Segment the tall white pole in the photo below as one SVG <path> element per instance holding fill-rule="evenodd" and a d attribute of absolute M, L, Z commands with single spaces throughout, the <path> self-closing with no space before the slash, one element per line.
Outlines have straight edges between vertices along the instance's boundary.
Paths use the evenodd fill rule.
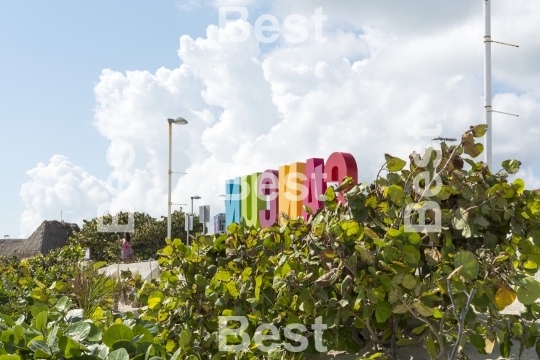
<path fill-rule="evenodd" d="M 485 160 L 490 169 L 492 168 L 492 107 L 491 84 L 491 15 L 490 6 L 491 0 L 484 0 L 484 6 L 485 33 L 484 37 L 485 51 L 484 76 L 485 82 L 484 86 L 485 106 L 485 121 L 488 127 L 486 134 L 485 156 Z"/>
<path fill-rule="evenodd" d="M 172 158 L 172 122 L 169 121 L 169 153 L 168 158 L 169 162 L 168 169 L 168 206 L 167 229 L 167 236 L 170 240 L 171 238 L 171 204 L 172 206 L 171 197 L 171 180 L 172 172 L 171 168 Z"/>
<path fill-rule="evenodd" d="M 191 214 L 188 214 L 188 218 L 187 216 L 188 221 L 187 230 L 186 229 L 187 235 L 187 244 L 188 246 L 190 242 L 189 239 L 189 232 L 190 226 L 192 222 L 191 215 L 192 217 L 193 211 L 193 197 L 191 197 Z"/>

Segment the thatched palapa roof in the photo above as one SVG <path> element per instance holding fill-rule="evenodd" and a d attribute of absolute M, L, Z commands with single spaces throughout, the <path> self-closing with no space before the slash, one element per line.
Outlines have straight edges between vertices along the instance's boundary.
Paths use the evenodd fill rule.
<path fill-rule="evenodd" d="M 80 231 L 80 230 L 77 224 L 66 223 L 57 221 L 44 221 L 34 232 L 28 239 L 22 240 L 23 239 L 12 240 L 8 239 L 0 240 L 0 255 L 15 255 L 21 258 L 30 257 L 40 253 L 44 254 L 52 250 L 65 246 L 67 238 L 75 231 Z"/>
<path fill-rule="evenodd" d="M 16 250 L 25 239 L 0 239 L 0 255 L 9 255 L 7 256 L 14 254 Z"/>

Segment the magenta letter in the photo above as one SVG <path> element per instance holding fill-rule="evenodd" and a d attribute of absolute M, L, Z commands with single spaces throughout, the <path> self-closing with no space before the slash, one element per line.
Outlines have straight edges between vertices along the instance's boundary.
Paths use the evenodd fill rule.
<path fill-rule="evenodd" d="M 355 184 L 357 183 L 358 179 L 358 171 L 356 162 L 353 156 L 348 153 L 343 153 L 338 152 L 331 154 L 326 163 L 325 168 L 326 182 L 337 182 L 340 186 L 344 177 L 348 176 L 352 177 Z M 341 193 L 338 198 L 341 203 L 344 204 L 346 203 Z"/>
<path fill-rule="evenodd" d="M 258 192 L 258 196 L 265 201 L 267 201 L 266 196 L 269 196 L 269 210 L 259 210 L 259 216 L 260 224 L 262 228 L 268 228 L 277 223 L 278 208 L 278 190 L 279 186 L 278 171 L 274 170 L 266 170 L 260 177 Z"/>
<path fill-rule="evenodd" d="M 322 205 L 323 202 L 319 201 L 319 196 L 324 194 L 327 186 L 324 180 L 324 159 L 318 158 L 313 158 L 306 161 L 306 172 L 305 174 L 307 178 L 305 185 L 307 187 L 308 191 L 307 197 L 303 200 L 303 205 L 310 207 L 314 214 Z M 302 215 L 306 221 L 309 219 L 309 214 L 303 210 Z"/>

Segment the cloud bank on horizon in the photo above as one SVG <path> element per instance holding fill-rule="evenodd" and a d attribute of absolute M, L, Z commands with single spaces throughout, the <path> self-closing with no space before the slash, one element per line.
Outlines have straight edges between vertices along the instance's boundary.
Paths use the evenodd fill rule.
<path fill-rule="evenodd" d="M 281 20 L 290 14 L 301 14 L 308 20 L 321 5 L 327 20 L 324 25 L 325 43 L 315 41 L 313 23 L 306 23 L 309 36 L 305 42 L 293 44 L 282 38 L 269 45 L 259 43 L 253 31 L 254 20 L 229 22 L 226 29 L 210 24 L 205 38 L 181 37 L 178 53 L 182 65 L 174 69 L 161 68 L 154 74 L 144 70 L 122 73 L 104 69 L 95 88 L 96 103 L 94 124 L 99 132 L 111 142 L 106 157 L 95 161 L 107 161 L 112 170 L 108 179 L 99 179 L 71 163 L 66 156 L 56 155 L 48 162 L 28 171 L 30 180 L 22 186 L 20 194 L 27 208 L 21 216 L 21 235 L 28 236 L 43 219 L 56 218 L 59 207 L 73 222 L 98 216 L 97 208 L 104 203 L 111 203 L 111 213 L 122 208 L 120 204 L 130 203 L 135 211 L 144 211 L 156 216 L 166 215 L 168 130 L 165 119 L 180 116 L 189 120 L 188 126 L 173 126 L 173 171 L 188 173 L 173 178 L 173 203 L 188 203 L 190 196 L 201 195 L 198 205 L 210 204 L 214 213 L 222 211 L 225 174 L 239 176 L 314 157 L 326 157 L 334 151 L 351 152 L 357 159 L 361 180 L 372 180 L 387 153 L 406 159 L 413 149 L 430 145 L 428 138 L 421 143 L 406 133 L 416 125 L 432 129 L 441 124 L 443 137 L 459 137 L 468 126 L 483 123 L 483 29 L 482 4 L 463 0 L 448 2 L 424 0 L 414 4 L 385 1 L 340 1 L 330 8 L 322 0 L 293 2 L 277 1 L 270 12 Z M 540 2 L 520 0 L 512 2 L 495 2 L 493 6 L 493 39 L 520 44 L 520 49 L 493 46 L 494 109 L 519 114 L 519 119 L 494 115 L 494 168 L 507 158 L 516 158 L 524 163 L 519 174 L 530 188 L 540 188 L 540 163 L 536 149 L 540 135 L 540 62 L 540 39 L 532 33 L 540 20 Z M 220 36 L 231 31 L 251 31 L 246 41 L 238 43 L 220 41 Z M 221 0 L 216 5 L 231 6 L 233 2 Z"/>

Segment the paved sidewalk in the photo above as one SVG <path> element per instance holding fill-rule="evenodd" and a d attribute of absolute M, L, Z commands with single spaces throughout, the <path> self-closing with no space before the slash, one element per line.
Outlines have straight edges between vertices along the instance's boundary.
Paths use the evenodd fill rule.
<path fill-rule="evenodd" d="M 146 281 L 150 281 L 158 277 L 160 273 L 160 269 L 159 265 L 157 261 L 147 261 L 145 262 L 140 262 L 125 264 L 113 264 L 103 268 L 99 269 L 98 272 L 106 274 L 106 275 L 114 278 L 118 278 L 122 271 L 130 270 L 134 274 L 140 274 L 142 278 Z"/>

